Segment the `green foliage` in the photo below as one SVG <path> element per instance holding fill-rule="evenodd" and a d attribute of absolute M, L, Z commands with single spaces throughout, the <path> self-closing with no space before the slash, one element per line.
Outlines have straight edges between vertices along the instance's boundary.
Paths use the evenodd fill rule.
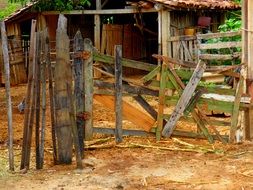
<path fill-rule="evenodd" d="M 39 0 L 35 6 L 34 7 L 36 10 L 41 11 L 48 11 L 52 10 L 61 11 L 65 11 L 78 9 L 80 9 L 78 10 L 87 8 L 91 6 L 91 1 L 93 0 Z M 35 2 L 37 1 L 19 0 L 9 0 L 13 2 L 18 2 L 22 4 L 23 5 L 27 3 L 28 2 Z"/>
<path fill-rule="evenodd" d="M 3 19 L 11 14 L 17 10 L 20 5 L 16 3 L 8 3 L 8 4 L 5 8 L 0 10 L 0 20 L 4 20 Z"/>

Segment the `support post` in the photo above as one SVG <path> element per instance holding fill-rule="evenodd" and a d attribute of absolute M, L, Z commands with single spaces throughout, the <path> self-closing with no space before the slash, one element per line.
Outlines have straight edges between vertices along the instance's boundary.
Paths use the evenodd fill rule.
<path fill-rule="evenodd" d="M 68 105 L 69 98 L 68 95 L 66 83 L 72 80 L 72 71 L 70 63 L 69 48 L 70 43 L 69 38 L 67 35 L 67 18 L 60 14 L 59 16 L 56 37 L 56 60 L 54 76 L 55 76 L 55 105 L 56 113 L 56 131 L 58 150 L 58 158 L 59 164 L 70 164 L 72 161 L 72 135 L 70 113 Z"/>
<path fill-rule="evenodd" d="M 1 35 L 3 56 L 5 72 L 5 81 L 6 95 L 7 105 L 8 111 L 7 109 L 8 119 L 8 142 L 9 160 L 9 169 L 12 171 L 14 171 L 14 162 L 13 143 L 13 134 L 12 115 L 11 94 L 10 93 L 10 66 L 8 48 L 8 44 L 5 26 L 5 22 L 1 22 Z"/>
<path fill-rule="evenodd" d="M 116 142 L 118 143 L 122 142 L 122 133 L 123 135 L 122 128 L 122 88 L 122 61 L 121 63 L 122 55 L 122 46 L 120 45 L 116 45 L 115 48 L 115 70 L 115 105 L 116 123 L 115 134 Z"/>
<path fill-rule="evenodd" d="M 85 111 L 87 114 L 88 112 L 89 118 L 86 119 L 85 124 L 85 140 L 92 140 L 93 136 L 93 51 L 92 42 L 88 39 L 84 39 L 84 51 L 87 52 L 88 56 L 88 58 L 84 60 L 84 71 L 85 93 Z"/>
<path fill-rule="evenodd" d="M 84 79 L 83 59 L 81 58 L 74 58 L 74 62 L 73 60 L 74 66 L 74 76 L 75 84 L 74 89 L 76 108 L 77 120 L 76 122 L 78 133 L 79 142 L 80 146 L 81 157 L 84 158 L 84 120 L 82 116 L 83 116 L 84 108 L 84 101 L 83 96 L 84 88 L 84 83 L 83 79 Z M 74 38 L 74 53 L 79 53 L 83 51 L 84 49 L 84 44 L 82 36 L 80 31 L 77 31 L 77 32 Z"/>

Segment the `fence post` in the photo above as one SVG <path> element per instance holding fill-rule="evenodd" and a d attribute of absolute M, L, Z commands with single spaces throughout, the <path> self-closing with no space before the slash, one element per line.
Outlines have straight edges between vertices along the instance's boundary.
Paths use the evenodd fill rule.
<path fill-rule="evenodd" d="M 58 151 L 58 160 L 59 164 L 70 164 L 72 161 L 72 137 L 71 124 L 70 113 L 68 105 L 69 97 L 68 98 L 67 86 L 66 84 L 70 81 L 72 81 L 72 72 L 70 62 L 70 58 L 69 54 L 70 50 L 69 47 L 70 43 L 69 38 L 67 35 L 67 18 L 60 14 L 59 16 L 56 37 L 56 60 L 54 76 L 55 78 L 55 103 L 56 125 L 56 131 Z"/>
<path fill-rule="evenodd" d="M 93 51 L 92 42 L 88 39 L 84 39 L 84 52 L 86 52 L 88 56 L 84 61 L 84 72 L 85 94 L 85 112 L 88 113 L 89 117 L 86 119 L 85 124 L 85 140 L 92 140 L 93 136 Z"/>
<path fill-rule="evenodd" d="M 8 43 L 6 34 L 5 23 L 3 22 L 1 22 L 1 33 L 2 47 L 4 64 L 5 72 L 5 80 L 6 96 L 8 111 L 8 140 L 9 162 L 9 169 L 12 171 L 14 171 L 14 163 L 13 144 L 13 137 L 12 118 L 12 108 L 11 104 L 10 85 L 10 67 L 8 51 Z"/>
<path fill-rule="evenodd" d="M 83 78 L 84 80 L 83 60 L 81 57 L 77 57 L 75 56 L 73 61 L 74 65 L 74 78 L 75 82 L 74 91 L 76 102 L 76 109 L 77 119 L 76 123 L 78 132 L 79 143 L 80 147 L 81 157 L 84 158 L 84 119 L 83 115 L 84 107 L 84 100 L 83 96 L 84 88 L 84 83 Z M 84 49 L 84 44 L 82 36 L 80 31 L 77 31 L 77 32 L 74 38 L 74 54 L 82 53 Z"/>
<path fill-rule="evenodd" d="M 115 48 L 115 87 L 115 105 L 116 123 L 115 133 L 116 141 L 117 143 L 122 142 L 122 133 L 123 135 L 122 126 L 122 65 L 121 61 L 122 57 L 122 46 L 120 45 L 116 45 Z"/>

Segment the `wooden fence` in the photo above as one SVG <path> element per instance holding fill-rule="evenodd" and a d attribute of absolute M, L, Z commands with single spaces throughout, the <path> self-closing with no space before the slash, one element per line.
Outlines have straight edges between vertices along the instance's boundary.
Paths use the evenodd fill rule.
<path fill-rule="evenodd" d="M 241 49 L 242 45 L 241 41 L 236 41 L 240 35 L 241 37 L 241 31 L 237 31 L 235 32 L 214 33 L 202 34 L 198 34 L 194 36 L 175 36 L 171 37 L 168 41 L 168 45 L 169 49 L 168 55 L 173 58 L 186 61 L 197 61 L 201 59 L 206 61 L 215 60 L 222 61 L 239 59 L 241 56 Z M 225 48 L 228 51 L 224 51 Z"/>

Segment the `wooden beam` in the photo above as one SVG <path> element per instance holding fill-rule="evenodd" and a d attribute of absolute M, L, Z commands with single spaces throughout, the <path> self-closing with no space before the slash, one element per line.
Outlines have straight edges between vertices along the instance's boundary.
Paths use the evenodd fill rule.
<path fill-rule="evenodd" d="M 162 18 L 161 21 L 162 21 L 161 25 L 162 29 L 161 34 L 162 53 L 163 54 L 161 55 L 168 56 L 172 54 L 168 52 L 170 51 L 168 44 L 168 40 L 170 36 L 170 12 L 168 10 L 164 9 L 162 9 L 162 13 L 161 14 Z"/>
<path fill-rule="evenodd" d="M 113 9 L 95 10 L 82 10 L 64 11 L 63 12 L 57 11 L 46 11 L 41 14 L 46 15 L 57 15 L 61 14 L 68 15 L 97 15 L 97 14 L 101 15 L 110 14 L 108 15 L 117 14 L 137 14 L 141 12 L 142 13 L 146 13 L 159 12 L 156 9 L 152 8 L 150 9 L 140 9 L 142 10 L 134 9 Z"/>
<path fill-rule="evenodd" d="M 149 132 L 154 125 L 156 121 L 151 117 L 138 109 L 130 104 L 124 101 L 122 102 L 123 110 L 123 117 L 141 128 L 146 131 Z M 115 106 L 114 104 L 115 100 L 114 96 L 106 95 L 94 95 L 94 99 L 98 102 L 110 109 L 113 110 L 115 110 Z"/>
<path fill-rule="evenodd" d="M 242 42 L 237 42 L 233 41 L 235 42 L 222 42 L 210 44 L 199 44 L 199 49 L 203 50 L 210 49 L 220 49 L 225 48 L 238 47 L 242 47 Z"/>
<path fill-rule="evenodd" d="M 211 39 L 216 38 L 231 37 L 238 36 L 242 35 L 242 31 L 237 31 L 233 32 L 223 32 L 215 33 L 199 34 L 197 35 L 198 39 Z"/>
<path fill-rule="evenodd" d="M 12 112 L 12 107 L 10 89 L 10 65 L 8 49 L 8 44 L 5 26 L 5 24 L 4 22 L 0 22 L 1 29 L 1 33 L 2 51 L 3 59 L 4 63 L 5 75 L 5 83 L 7 107 L 8 123 L 8 144 L 9 162 L 9 169 L 12 171 L 14 171 L 14 161 L 13 142 L 13 137 Z"/>

